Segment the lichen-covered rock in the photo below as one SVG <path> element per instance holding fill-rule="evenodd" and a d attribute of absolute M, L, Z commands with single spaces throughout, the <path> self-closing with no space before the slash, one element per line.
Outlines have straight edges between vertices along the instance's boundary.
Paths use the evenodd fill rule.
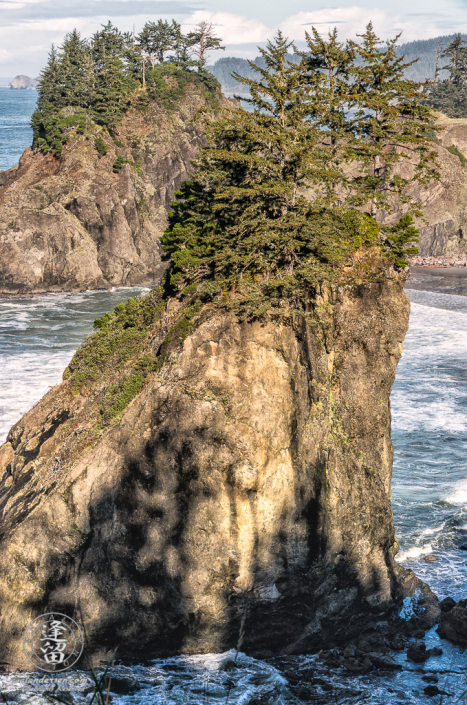
<path fill-rule="evenodd" d="M 146 283 L 160 276 L 162 269 L 159 240 L 166 226 L 166 215 L 175 191 L 188 176 L 191 161 L 203 143 L 202 131 L 191 119 L 204 102 L 204 97 L 188 87 L 186 94 L 170 111 L 152 102 L 144 113 L 133 108 L 127 113 L 114 139 L 104 136 L 109 151 L 101 158 L 94 145 L 95 126 L 91 126 L 86 134 L 71 130 L 61 158 L 25 150 L 17 167 L 0 173 L 0 294 L 22 294 L 34 292 L 83 290 Z M 119 171 L 112 169 L 119 155 L 127 161 Z"/>
<path fill-rule="evenodd" d="M 171 653 L 222 651 L 237 645 L 249 653 L 300 652 L 357 638 L 365 624 L 391 611 L 401 598 L 421 588 L 412 573 L 404 587 L 404 571 L 393 561 L 396 550 L 391 502 L 390 392 L 408 323 L 409 304 L 398 279 L 323 290 L 309 301 L 309 319 L 286 323 L 239 322 L 234 315 L 206 307 L 190 315 L 174 301 L 163 311 L 149 295 L 140 305 L 145 326 L 132 333 L 122 317 L 121 337 L 109 339 L 104 328 L 84 344 L 67 372 L 67 380 L 55 388 L 12 429 L 0 453 L 0 660 L 14 667 L 25 665 L 20 640 L 27 624 L 38 614 L 57 609 L 84 623 L 90 652 L 103 657 L 118 645 L 120 657 L 147 658 Z M 125 396 L 129 370 L 152 370 Z"/>

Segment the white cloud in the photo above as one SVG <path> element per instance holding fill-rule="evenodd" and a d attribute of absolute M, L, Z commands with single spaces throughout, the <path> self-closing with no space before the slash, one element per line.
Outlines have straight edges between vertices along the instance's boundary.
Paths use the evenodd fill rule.
<path fill-rule="evenodd" d="M 197 11 L 182 22 L 183 31 L 191 30 L 198 23 L 205 20 L 213 24 L 217 35 L 222 38 L 223 43 L 230 45 L 237 45 L 253 43 L 262 43 L 272 36 L 273 30 L 260 21 L 231 13 L 223 12 L 215 12 Z"/>
<path fill-rule="evenodd" d="M 279 25 L 286 36 L 295 41 L 303 41 L 305 32 L 310 30 L 313 25 L 321 34 L 325 34 L 336 26 L 341 39 L 356 38 L 356 34 L 362 34 L 368 22 L 372 21 L 376 34 L 383 39 L 392 38 L 402 32 L 400 43 L 420 39 L 424 39 L 458 31 L 465 31 L 467 27 L 467 15 L 464 21 L 460 22 L 459 17 L 451 16 L 447 13 L 443 16 L 442 28 L 436 19 L 439 15 L 414 16 L 392 13 L 376 7 L 372 8 L 357 6 L 350 7 L 328 8 L 311 11 L 303 11 L 289 17 Z"/>

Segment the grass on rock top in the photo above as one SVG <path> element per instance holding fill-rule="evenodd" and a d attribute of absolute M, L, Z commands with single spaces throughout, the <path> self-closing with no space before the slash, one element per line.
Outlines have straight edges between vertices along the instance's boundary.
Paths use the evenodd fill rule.
<path fill-rule="evenodd" d="M 176 323 L 167 331 L 160 345 L 155 348 L 151 345 L 157 323 L 161 325 L 159 333 L 163 335 L 161 320 L 167 303 L 163 296 L 162 287 L 158 288 L 141 298 L 130 298 L 126 304 L 119 304 L 112 313 L 106 313 L 95 321 L 96 332 L 86 340 L 76 353 L 64 374 L 64 379 L 69 380 L 72 390 L 88 397 L 98 398 L 99 403 L 100 425 L 107 426 L 121 414 L 142 388 L 148 376 L 161 369 L 169 353 L 180 345 L 193 329 L 193 319 L 204 305 L 200 302 L 185 305 Z"/>

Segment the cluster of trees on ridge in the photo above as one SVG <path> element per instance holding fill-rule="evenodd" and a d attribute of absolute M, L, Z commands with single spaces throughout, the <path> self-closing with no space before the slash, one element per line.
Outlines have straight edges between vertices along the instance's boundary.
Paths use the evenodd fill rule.
<path fill-rule="evenodd" d="M 250 316 L 306 314 L 309 293 L 321 281 L 350 281 L 345 269 L 356 253 L 363 264 L 356 277 L 406 265 L 406 256 L 414 253 L 418 233 L 411 216 L 421 214 L 420 205 L 406 194 L 409 183 L 427 184 L 439 177 L 433 136 L 436 132 L 435 119 L 425 101 L 424 86 L 403 77 L 408 65 L 397 51 L 398 38 L 382 43 L 370 23 L 358 41 L 339 42 L 336 30 L 323 39 L 315 29 L 306 34 L 307 50 L 301 53 L 280 32 L 261 54 L 266 68 L 249 62 L 256 79 L 234 74 L 234 78 L 248 91 L 250 111 L 224 108 L 218 115 L 208 114 L 204 123 L 209 146 L 195 160 L 193 177 L 182 185 L 169 218 L 169 227 L 162 240 L 165 256 L 170 262 L 165 282 L 166 291 L 195 303 L 212 299 Z M 406 213 L 396 224 L 385 224 L 383 215 L 399 204 Z M 404 178 L 401 163 L 410 164 L 411 178 Z M 291 52 L 300 58 L 300 63 L 287 60 Z"/>
<path fill-rule="evenodd" d="M 428 87 L 428 101 L 431 106 L 442 111 L 450 118 L 467 118 L 467 43 L 459 33 L 442 51 L 438 51 L 438 59 L 434 84 Z M 448 72 L 447 77 L 440 81 L 441 71 Z M 443 66 L 439 66 L 439 60 L 447 59 L 448 63 Z"/>
<path fill-rule="evenodd" d="M 250 63 L 255 79 L 234 73 L 234 79 L 246 88 L 250 110 L 218 104 L 207 107 L 201 117 L 209 144 L 194 163 L 193 176 L 178 191 L 163 242 L 165 257 L 170 263 L 165 280 L 166 294 L 179 296 L 195 305 L 214 299 L 235 307 L 246 315 L 281 315 L 285 310 L 306 313 L 308 292 L 321 281 L 338 281 L 355 253 L 362 262 L 358 276 L 386 271 L 388 266 L 405 267 L 407 255 L 414 254 L 418 232 L 411 216 L 421 214 L 420 204 L 407 195 L 407 186 L 414 181 L 424 185 L 439 177 L 434 141 L 437 128 L 424 91 L 425 85 L 404 78 L 409 63 L 398 53 L 398 37 L 382 43 L 370 23 L 356 41 L 339 42 L 336 29 L 323 39 L 315 28 L 306 37 L 307 49 L 301 52 L 280 33 L 261 53 L 265 68 Z M 92 119 L 112 132 L 126 110 L 135 85 L 139 85 L 138 97 L 159 90 L 161 77 L 185 73 L 208 80 L 200 57 L 194 67 L 174 52 L 157 54 L 146 49 L 143 63 L 132 37 L 126 37 L 108 23 L 88 44 L 75 32 L 67 36 L 60 57 L 60 81 L 54 79 L 56 59 L 53 52 L 41 82 L 39 100 L 40 129 L 47 129 L 44 119 L 71 104 L 92 114 Z M 384 224 L 384 215 L 399 204 L 406 214 L 395 224 Z M 402 162 L 411 165 L 410 179 L 398 167 Z"/>
<path fill-rule="evenodd" d="M 140 104 L 165 92 L 168 100 L 176 98 L 177 89 L 189 82 L 197 82 L 205 92 L 214 94 L 219 86 L 212 74 L 206 71 L 207 52 L 222 48 L 220 38 L 215 35 L 211 24 L 203 21 L 191 32 L 184 36 L 178 23 L 159 20 L 158 22 L 147 22 L 139 35 L 121 32 L 109 22 L 87 40 L 82 38 L 77 30 L 68 33 L 59 49 L 52 47 L 47 64 L 39 76 L 37 109 L 32 116 L 33 146 L 61 156 L 65 128 L 73 125 L 83 132 L 89 119 L 111 132 L 120 121 L 132 102 L 136 88 L 141 87 L 146 95 L 140 97 Z M 60 114 L 63 108 L 75 108 L 74 114 L 66 117 Z"/>

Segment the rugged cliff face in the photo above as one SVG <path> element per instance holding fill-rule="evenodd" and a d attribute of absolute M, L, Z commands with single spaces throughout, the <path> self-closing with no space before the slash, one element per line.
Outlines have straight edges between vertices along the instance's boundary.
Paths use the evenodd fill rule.
<path fill-rule="evenodd" d="M 439 134 L 438 159 L 441 169 L 441 179 L 425 190 L 415 187 L 412 192 L 421 200 L 424 220 L 419 220 L 420 235 L 419 250 L 421 256 L 433 256 L 456 257 L 467 260 L 467 166 L 464 158 L 467 158 L 467 120 L 442 117 L 437 123 L 444 129 Z"/>
<path fill-rule="evenodd" d="M 17 168 L 0 173 L 0 294 L 78 290 L 144 283 L 158 277 L 162 270 L 159 241 L 166 224 L 166 213 L 175 191 L 186 178 L 190 163 L 203 142 L 200 130 L 191 120 L 204 101 L 204 97 L 188 85 L 185 96 L 170 111 L 153 103 L 144 112 L 133 109 L 128 112 L 114 141 L 105 136 L 108 152 L 101 158 L 95 147 L 92 129 L 86 135 L 70 128 L 70 139 L 60 159 L 26 149 Z M 118 174 L 112 171 L 118 154 L 128 161 Z"/>
<path fill-rule="evenodd" d="M 391 507 L 390 391 L 408 323 L 409 304 L 398 278 L 323 291 L 309 302 L 309 319 L 291 324 L 239 322 L 233 315 L 205 308 L 182 309 L 174 300 L 165 307 L 155 292 L 120 309 L 78 352 L 61 385 L 54 388 L 11 431 L 0 451 L 0 659 L 14 667 L 25 665 L 20 639 L 27 624 L 38 614 L 57 609 L 83 621 L 92 654 L 104 656 L 118 644 L 121 657 L 143 658 L 171 653 L 218 651 L 233 647 L 242 636 L 242 650 L 252 653 L 299 652 L 340 642 L 360 632 L 366 621 L 388 613 L 401 598 L 421 585 L 393 561 L 397 549 Z"/>

